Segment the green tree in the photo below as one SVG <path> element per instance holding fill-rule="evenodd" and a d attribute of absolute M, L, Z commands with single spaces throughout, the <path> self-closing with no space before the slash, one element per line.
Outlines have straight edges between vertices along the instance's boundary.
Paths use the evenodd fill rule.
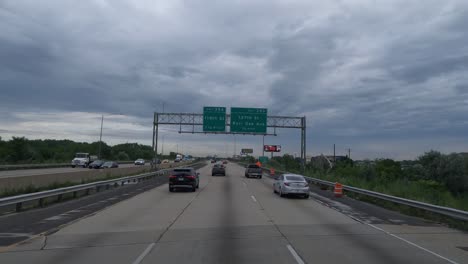
<path fill-rule="evenodd" d="M 117 159 L 121 161 L 126 161 L 130 160 L 130 159 L 129 155 L 125 152 L 124 151 L 120 151 L 117 156 Z"/>
<path fill-rule="evenodd" d="M 28 151 L 28 141 L 26 138 L 22 137 L 13 137 L 11 141 L 9 143 L 9 159 L 12 163 L 16 163 L 25 161 L 29 159 L 31 155 Z"/>
<path fill-rule="evenodd" d="M 399 178 L 402 176 L 402 172 L 400 163 L 391 159 L 382 159 L 376 161 L 375 169 L 378 175 L 384 180 L 390 180 Z"/>
<path fill-rule="evenodd" d="M 440 173 L 440 168 L 442 160 L 442 155 L 440 152 L 431 150 L 430 152 L 427 152 L 423 155 L 418 158 L 418 162 L 423 166 L 424 178 L 426 179 L 433 180 L 441 182 L 442 181 L 442 177 Z"/>

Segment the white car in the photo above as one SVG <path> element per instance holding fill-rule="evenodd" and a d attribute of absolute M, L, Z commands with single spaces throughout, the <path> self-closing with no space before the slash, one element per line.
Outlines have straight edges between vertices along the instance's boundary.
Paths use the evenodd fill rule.
<path fill-rule="evenodd" d="M 143 159 L 138 159 L 133 163 L 136 165 L 145 165 L 145 160 Z"/>
<path fill-rule="evenodd" d="M 273 187 L 274 193 L 278 193 L 282 197 L 289 195 L 294 195 L 301 196 L 305 198 L 309 198 L 309 185 L 303 176 L 294 174 L 284 174 L 279 176 L 277 180 L 274 182 Z"/>

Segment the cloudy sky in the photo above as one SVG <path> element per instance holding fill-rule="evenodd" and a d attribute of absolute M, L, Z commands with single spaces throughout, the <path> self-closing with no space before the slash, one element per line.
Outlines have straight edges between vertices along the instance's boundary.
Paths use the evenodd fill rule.
<path fill-rule="evenodd" d="M 329 0 L 264 1 L 94 0 L 0 0 L 0 135 L 4 140 L 13 137 L 69 139 L 90 142 L 99 140 L 100 118 L 104 114 L 103 140 L 110 144 L 133 142 L 151 144 L 153 111 L 187 112 L 201 113 L 204 106 L 266 107 L 270 115 L 307 116 L 307 155 L 331 154 L 334 142 L 340 155 L 350 148 L 354 159 L 387 157 L 399 159 L 413 158 L 431 149 L 447 152 L 468 152 L 468 0 L 401 0 Z M 196 154 L 232 154 L 244 147 L 254 147 L 256 155 L 260 153 L 263 137 L 177 134 L 178 127 L 161 127 L 165 152 L 176 150 Z M 300 153 L 300 132 L 296 130 L 278 130 L 278 137 L 265 137 L 266 143 L 283 145 L 283 151 L 292 154 Z"/>

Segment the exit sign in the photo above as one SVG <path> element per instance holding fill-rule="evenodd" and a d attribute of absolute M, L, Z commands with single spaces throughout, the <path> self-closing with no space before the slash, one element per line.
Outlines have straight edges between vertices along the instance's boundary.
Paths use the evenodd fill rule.
<path fill-rule="evenodd" d="M 230 131 L 236 133 L 263 133 L 263 134 L 267 132 L 267 108 L 243 108 L 231 107 L 230 127 Z"/>
<path fill-rule="evenodd" d="M 203 114 L 203 131 L 206 132 L 225 132 L 226 130 L 226 108 L 224 107 L 204 107 Z"/>

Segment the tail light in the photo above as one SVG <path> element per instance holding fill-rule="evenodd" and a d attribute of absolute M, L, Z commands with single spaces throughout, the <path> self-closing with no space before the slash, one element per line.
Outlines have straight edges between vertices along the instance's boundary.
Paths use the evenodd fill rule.
<path fill-rule="evenodd" d="M 194 176 L 186 176 L 187 179 L 190 179 L 195 180 L 196 177 Z"/>
<path fill-rule="evenodd" d="M 177 178 L 177 176 L 173 175 L 169 176 L 170 180 L 171 179 Z"/>
<path fill-rule="evenodd" d="M 285 187 L 286 186 L 290 186 L 290 183 L 286 182 L 284 182 Z"/>

